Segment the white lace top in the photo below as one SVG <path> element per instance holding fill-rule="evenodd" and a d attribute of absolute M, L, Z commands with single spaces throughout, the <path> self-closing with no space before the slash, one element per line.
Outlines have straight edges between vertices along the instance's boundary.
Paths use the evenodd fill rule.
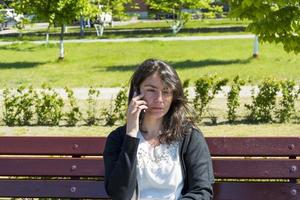
<path fill-rule="evenodd" d="M 137 178 L 139 190 L 139 200 L 176 200 L 180 198 L 183 185 L 182 169 L 181 166 L 179 152 L 179 142 L 170 144 L 172 145 L 165 144 L 161 144 L 155 147 L 151 146 L 144 138 L 139 131 L 138 136 L 140 140 L 137 153 Z"/>

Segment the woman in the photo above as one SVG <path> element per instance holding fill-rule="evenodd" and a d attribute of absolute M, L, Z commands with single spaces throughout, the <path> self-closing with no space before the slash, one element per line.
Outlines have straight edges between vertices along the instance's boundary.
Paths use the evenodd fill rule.
<path fill-rule="evenodd" d="M 195 127 L 193 122 L 188 115 L 187 103 L 180 80 L 176 72 L 171 66 L 160 60 L 148 59 L 141 64 L 132 76 L 131 81 L 128 101 L 127 120 L 126 126 L 119 127 L 108 135 L 104 153 L 105 173 L 105 185 L 107 193 L 111 196 L 113 200 L 161 200 L 165 199 L 172 200 L 184 200 L 190 199 L 201 200 L 212 199 L 213 194 L 212 187 L 214 180 L 210 154 L 203 135 Z"/>

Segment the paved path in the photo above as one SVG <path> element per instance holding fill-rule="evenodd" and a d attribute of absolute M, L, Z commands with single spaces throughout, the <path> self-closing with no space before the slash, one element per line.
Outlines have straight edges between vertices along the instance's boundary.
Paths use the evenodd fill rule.
<path fill-rule="evenodd" d="M 68 40 L 64 40 L 64 43 L 95 43 L 100 42 L 98 43 L 105 42 L 129 42 L 150 41 L 186 41 L 207 40 L 214 40 L 235 39 L 250 39 L 254 38 L 254 35 L 250 34 L 246 34 L 244 35 L 229 35 L 209 36 L 192 36 L 172 37 L 153 37 L 135 38 L 131 38 L 101 39 L 82 39 Z M 4 42 L 3 40 L 1 43 L 0 41 L 0 45 L 8 45 L 16 43 L 20 43 L 20 41 Z M 31 43 L 38 44 L 42 44 L 46 42 L 44 41 L 31 41 Z M 59 43 L 59 41 L 53 40 L 52 40 L 48 42 L 51 43 Z"/>

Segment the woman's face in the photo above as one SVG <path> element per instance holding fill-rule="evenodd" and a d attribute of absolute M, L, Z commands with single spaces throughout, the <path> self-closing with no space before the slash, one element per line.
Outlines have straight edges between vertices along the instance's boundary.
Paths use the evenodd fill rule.
<path fill-rule="evenodd" d="M 144 96 L 143 98 L 147 103 L 148 108 L 145 113 L 145 116 L 158 119 L 162 118 L 168 111 L 171 105 L 173 99 L 173 95 L 172 90 L 164 85 L 158 73 L 156 71 L 155 73 L 148 77 L 141 83 L 140 88 L 141 93 L 145 95 Z"/>

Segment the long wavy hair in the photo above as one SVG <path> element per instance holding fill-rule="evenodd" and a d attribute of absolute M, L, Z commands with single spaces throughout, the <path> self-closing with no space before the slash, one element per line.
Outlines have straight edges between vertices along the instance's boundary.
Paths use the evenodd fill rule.
<path fill-rule="evenodd" d="M 141 83 L 148 77 L 157 72 L 165 85 L 172 90 L 173 98 L 170 108 L 163 118 L 162 125 L 162 133 L 159 137 L 160 143 L 165 143 L 169 144 L 175 141 L 179 141 L 184 135 L 190 132 L 195 125 L 194 120 L 191 114 L 191 109 L 188 105 L 187 97 L 185 97 L 181 81 L 175 69 L 165 62 L 155 59 L 146 59 L 142 64 L 138 66 L 136 70 L 132 76 L 130 82 L 130 87 L 128 101 L 128 105 L 133 97 L 134 91 L 136 91 L 139 93 Z"/>

